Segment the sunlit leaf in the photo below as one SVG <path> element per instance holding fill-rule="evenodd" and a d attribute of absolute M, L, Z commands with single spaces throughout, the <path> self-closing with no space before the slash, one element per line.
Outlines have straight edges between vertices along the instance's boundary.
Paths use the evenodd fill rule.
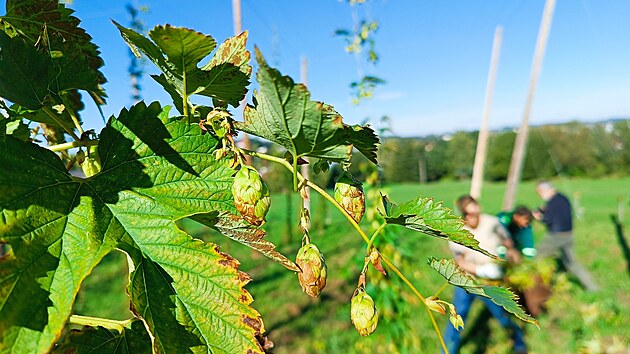
<path fill-rule="evenodd" d="M 485 297 L 490 299 L 495 303 L 522 320 L 533 324 L 538 327 L 538 321 L 526 313 L 523 310 L 516 301 L 518 297 L 508 289 L 502 287 L 494 286 L 482 285 L 473 277 L 458 267 L 454 260 L 450 259 L 443 259 L 439 260 L 432 257 L 428 260 L 428 264 L 441 275 L 451 284 L 462 288 L 469 293 Z"/>
<path fill-rule="evenodd" d="M 295 84 L 290 77 L 282 75 L 279 71 L 268 66 L 261 53 L 257 49 L 256 58 L 260 68 L 257 74 L 257 80 L 260 86 L 260 90 L 254 92 L 255 106 L 247 106 L 244 113 L 245 122 L 236 122 L 237 129 L 256 135 L 283 146 L 296 158 L 307 156 L 340 162 L 349 160 L 354 146 L 371 161 L 376 163 L 376 146 L 379 141 L 373 130 L 368 126 L 351 126 L 343 123 L 341 115 L 334 110 L 332 106 L 319 102 L 310 100 L 310 93 L 303 84 Z"/>
<path fill-rule="evenodd" d="M 469 231 L 464 228 L 464 223 L 462 219 L 452 214 L 451 210 L 443 206 L 441 202 L 437 202 L 430 198 L 417 197 L 399 205 L 393 204 L 387 197 L 383 195 L 382 200 L 384 208 L 383 216 L 388 224 L 394 224 L 403 226 L 423 233 L 427 235 L 448 240 L 457 243 L 474 250 L 481 252 L 489 257 L 497 259 L 498 257 L 479 247 L 479 243 Z"/>
<path fill-rule="evenodd" d="M 183 97 L 195 94 L 211 97 L 235 106 L 245 97 L 246 90 L 251 72 L 249 61 L 250 54 L 245 47 L 247 36 L 246 32 L 225 41 L 217 50 L 209 63 L 200 68 L 199 62 L 210 55 L 215 48 L 216 44 L 215 40 L 211 37 L 189 29 L 170 26 L 157 26 L 149 32 L 149 38 L 114 22 L 123 37 L 132 50 L 139 56 L 142 52 L 161 70 L 162 75 L 153 75 L 154 79 L 170 94 L 178 110 L 183 111 Z"/>
<path fill-rule="evenodd" d="M 176 227 L 175 220 L 196 214 L 225 209 L 231 202 L 230 186 L 233 170 L 227 161 L 217 161 L 212 154 L 217 142 L 210 134 L 202 135 L 199 126 L 168 118 L 168 110 L 155 103 L 148 106 L 140 102 L 129 110 L 124 109 L 116 119 L 112 117 L 101 133 L 98 147 L 103 170 L 89 179 L 78 179 L 68 174 L 62 162 L 53 152 L 8 136 L 0 140 L 0 191 L 0 242 L 10 244 L 14 252 L 0 261 L 0 346 L 28 353 L 47 353 L 64 326 L 81 283 L 106 254 L 117 247 L 127 252 L 133 263 L 129 292 L 134 312 L 146 321 L 152 333 L 154 348 L 160 352 L 175 353 L 193 351 L 213 352 L 262 351 L 256 337 L 265 331 L 260 316 L 250 305 L 252 298 L 243 287 L 250 278 L 237 269 L 238 261 L 218 251 L 218 246 L 194 239 Z"/>

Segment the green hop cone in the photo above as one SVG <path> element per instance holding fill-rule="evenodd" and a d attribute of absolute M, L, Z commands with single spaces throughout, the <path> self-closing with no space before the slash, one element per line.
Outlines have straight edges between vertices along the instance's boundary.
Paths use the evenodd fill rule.
<path fill-rule="evenodd" d="M 265 222 L 265 218 L 270 206 L 270 194 L 267 186 L 261 178 L 257 170 L 250 166 L 242 165 L 241 169 L 237 172 L 233 180 L 232 191 L 236 208 L 246 221 L 254 225 L 259 226 Z"/>
<path fill-rule="evenodd" d="M 347 211 L 358 224 L 365 213 L 365 195 L 361 183 L 353 178 L 348 172 L 345 172 L 340 175 L 335 184 L 334 193 L 335 200 Z"/>
<path fill-rule="evenodd" d="M 326 285 L 327 271 L 327 266 L 323 255 L 315 245 L 311 243 L 308 243 L 299 249 L 296 259 L 296 263 L 302 271 L 298 273 L 298 279 L 303 291 L 311 297 L 318 297 L 319 295 Z"/>
<path fill-rule="evenodd" d="M 375 306 L 373 299 L 368 295 L 362 287 L 357 289 L 357 290 L 351 300 L 351 320 L 360 335 L 367 336 L 374 332 L 378 323 L 378 311 Z"/>
<path fill-rule="evenodd" d="M 96 145 L 89 148 L 88 155 L 84 157 L 84 160 L 81 165 L 82 170 L 87 178 L 91 177 L 95 175 L 100 172 L 101 168 L 101 164 Z"/>

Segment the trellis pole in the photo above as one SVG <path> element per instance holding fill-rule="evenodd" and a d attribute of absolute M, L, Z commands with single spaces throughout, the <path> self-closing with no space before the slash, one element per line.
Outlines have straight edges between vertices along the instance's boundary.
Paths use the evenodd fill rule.
<path fill-rule="evenodd" d="M 487 152 L 487 148 L 489 132 L 489 117 L 492 104 L 495 80 L 499 61 L 503 30 L 501 26 L 497 26 L 495 30 L 494 35 L 489 73 L 488 77 L 482 116 L 482 121 L 479 133 L 475 157 L 470 191 L 470 195 L 476 199 L 480 198 L 484 175 L 484 169 Z"/>
<path fill-rule="evenodd" d="M 521 177 L 529 129 L 529 117 L 537 85 L 538 79 L 540 75 L 548 37 L 552 21 L 555 4 L 555 0 L 547 0 L 544 8 L 533 60 L 530 80 L 530 84 L 522 119 L 517 135 L 511 160 L 503 203 L 502 210 L 509 210 L 513 208 L 518 185 L 520 181 Z"/>

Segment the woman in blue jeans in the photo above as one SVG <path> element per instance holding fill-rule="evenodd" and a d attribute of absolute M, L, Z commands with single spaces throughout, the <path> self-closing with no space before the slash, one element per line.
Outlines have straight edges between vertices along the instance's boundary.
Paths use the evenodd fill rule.
<path fill-rule="evenodd" d="M 507 250 L 506 257 L 513 262 L 518 262 L 520 253 L 515 248 L 505 229 L 501 224 L 496 216 L 481 213 L 479 204 L 474 198 L 468 195 L 464 195 L 457 200 L 456 204 L 465 222 L 464 228 L 471 232 L 479 242 L 480 247 L 496 255 L 497 248 L 503 245 Z M 528 353 L 521 328 L 512 321 L 505 310 L 488 299 L 477 295 L 467 293 L 464 289 L 457 287 L 454 294 L 453 304 L 465 323 L 471 305 L 476 298 L 480 299 L 493 316 L 498 320 L 501 326 L 512 331 L 513 347 L 515 353 Z M 496 280 L 502 278 L 502 270 L 492 259 L 478 252 L 455 243 L 450 243 L 449 246 L 459 267 L 465 271 L 480 278 L 481 282 Z M 461 336 L 449 321 L 445 334 L 445 341 L 450 354 L 457 354 L 460 348 Z"/>
<path fill-rule="evenodd" d="M 512 331 L 513 347 L 515 353 L 522 354 L 527 353 L 527 349 L 521 328 L 517 325 L 509 318 L 509 314 L 501 307 L 492 302 L 490 299 L 476 295 L 467 293 L 463 288 L 456 287 L 453 303 L 457 310 L 457 312 L 465 322 L 470 309 L 471 305 L 475 299 L 481 300 L 494 318 L 498 320 L 501 326 Z M 455 354 L 459 351 L 461 339 L 461 333 L 455 329 L 449 320 L 444 337 L 450 354 Z"/>

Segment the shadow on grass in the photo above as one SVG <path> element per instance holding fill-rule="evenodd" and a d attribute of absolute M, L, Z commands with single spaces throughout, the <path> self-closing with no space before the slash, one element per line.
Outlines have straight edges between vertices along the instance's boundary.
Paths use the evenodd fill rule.
<path fill-rule="evenodd" d="M 614 215 L 610 215 L 611 220 L 615 228 L 618 241 L 623 253 L 624 257 L 626 261 L 626 266 L 628 274 L 630 275 L 630 249 L 624 235 L 623 225 L 618 218 Z"/>
<path fill-rule="evenodd" d="M 479 354 L 485 354 L 488 348 L 488 339 L 491 335 L 491 332 L 489 322 L 492 318 L 491 314 L 484 306 L 483 310 L 479 313 L 474 322 L 466 325 L 471 329 L 462 337 L 460 348 L 464 346 L 474 346 L 475 350 L 470 353 Z"/>

